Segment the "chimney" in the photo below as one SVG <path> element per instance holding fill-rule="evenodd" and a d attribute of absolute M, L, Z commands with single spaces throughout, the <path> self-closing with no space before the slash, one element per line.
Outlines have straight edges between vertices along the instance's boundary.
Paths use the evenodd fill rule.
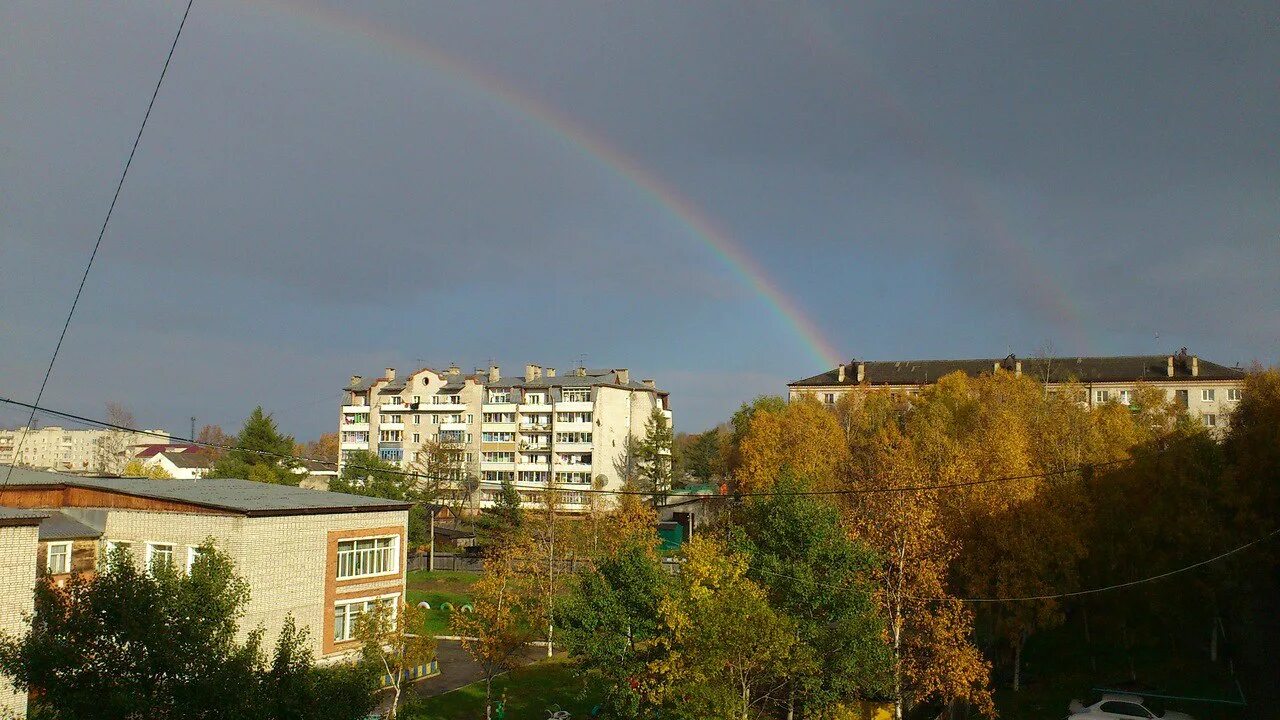
<path fill-rule="evenodd" d="M 1022 362 L 1019 360 L 1015 360 L 1014 368 L 1015 372 L 1015 376 L 1020 377 L 1022 373 Z"/>
<path fill-rule="evenodd" d="M 620 369 L 615 369 L 616 383 L 622 385 L 627 385 L 629 382 L 629 370 L 624 368 Z"/>
<path fill-rule="evenodd" d="M 556 369 L 550 367 L 545 369 L 545 377 L 550 378 L 556 378 Z"/>
<path fill-rule="evenodd" d="M 844 383 L 846 374 L 845 371 L 845 364 L 841 364 L 837 366 L 837 383 Z"/>
<path fill-rule="evenodd" d="M 863 382 L 865 378 L 865 363 L 860 361 L 857 365 L 857 381 L 859 384 Z"/>
<path fill-rule="evenodd" d="M 574 371 L 575 376 L 582 377 L 586 376 L 586 367 L 577 367 Z"/>
<path fill-rule="evenodd" d="M 541 367 L 533 364 L 526 364 L 525 369 L 525 381 L 528 382 L 541 377 Z"/>
<path fill-rule="evenodd" d="M 349 386 L 352 387 L 358 386 L 362 381 L 363 379 L 361 375 L 351 375 Z"/>
<path fill-rule="evenodd" d="M 1191 373 L 1193 377 L 1198 377 L 1198 356 L 1191 356 Z"/>
<path fill-rule="evenodd" d="M 489 365 L 489 382 L 495 383 L 502 379 L 502 370 L 496 365 Z"/>
<path fill-rule="evenodd" d="M 1167 356 L 1167 377 L 1174 377 L 1174 356 L 1170 355 L 1172 356 Z"/>
<path fill-rule="evenodd" d="M 384 378 L 390 381 L 395 379 L 395 368 L 390 367 L 385 368 L 385 373 Z"/>
<path fill-rule="evenodd" d="M 993 374 L 998 373 L 998 372 L 1001 368 L 1001 363 L 997 361 L 997 362 L 993 363 Z"/>
<path fill-rule="evenodd" d="M 656 389 L 656 383 L 654 379 L 643 379 L 642 384 L 646 387 L 652 389 Z"/>

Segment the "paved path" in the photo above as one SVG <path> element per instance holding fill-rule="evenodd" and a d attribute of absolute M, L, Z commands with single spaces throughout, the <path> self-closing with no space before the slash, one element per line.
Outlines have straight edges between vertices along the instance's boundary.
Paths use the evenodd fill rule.
<path fill-rule="evenodd" d="M 437 655 L 440 671 L 438 675 L 423 680 L 406 689 L 405 699 L 416 696 L 424 698 L 439 695 L 483 679 L 483 672 L 456 640 L 438 640 Z M 545 647 L 530 646 L 521 655 L 521 665 L 547 658 Z M 390 707 L 391 693 L 383 693 L 380 699 L 378 710 L 384 713 Z"/>

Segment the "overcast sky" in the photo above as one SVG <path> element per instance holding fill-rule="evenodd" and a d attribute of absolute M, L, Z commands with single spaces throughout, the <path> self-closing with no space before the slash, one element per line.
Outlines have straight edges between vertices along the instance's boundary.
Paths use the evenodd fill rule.
<path fill-rule="evenodd" d="M 554 366 L 625 367 L 671 391 L 678 430 L 700 430 L 723 419 L 741 402 L 827 368 L 822 343 L 847 360 L 1031 355 L 1048 341 L 1059 354 L 1164 354 L 1183 346 L 1218 363 L 1274 363 L 1280 355 L 1280 40 L 1274 3 L 696 3 L 504 2 L 332 5 L 197 0 L 43 401 L 49 406 L 101 417 L 106 400 L 126 403 L 143 423 L 185 433 L 189 416 L 232 429 L 259 403 L 302 439 L 336 428 L 339 390 L 351 374 L 373 375 L 386 366 Z M 33 399 L 182 10 L 182 2 L 39 2 L 0 3 L 0 396 Z M 821 341 L 808 337 L 690 225 L 693 215 L 715 226 L 814 327 Z M 8 408 L 0 425 L 26 419 Z"/>

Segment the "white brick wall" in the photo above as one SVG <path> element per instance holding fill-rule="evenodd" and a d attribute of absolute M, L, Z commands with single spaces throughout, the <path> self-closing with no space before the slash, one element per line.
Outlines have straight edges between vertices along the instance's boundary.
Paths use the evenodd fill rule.
<path fill-rule="evenodd" d="M 327 630 L 326 619 L 332 612 L 324 598 L 327 567 L 327 544 L 328 532 L 392 526 L 406 528 L 407 512 L 401 511 L 270 517 L 221 516 L 177 513 L 111 510 L 103 540 L 132 542 L 136 561 L 143 563 L 146 542 L 173 543 L 175 563 L 185 564 L 188 548 L 197 547 L 210 537 L 231 557 L 239 574 L 249 583 L 250 595 L 241 624 L 241 636 L 260 626 L 265 629 L 264 646 L 272 648 L 287 615 L 291 613 L 297 626 L 308 630 L 308 644 L 317 658 L 322 656 L 322 642 Z"/>
<path fill-rule="evenodd" d="M 33 591 L 36 579 L 37 527 L 0 527 L 0 631 L 14 635 L 26 633 L 27 625 L 24 618 L 33 611 Z M 6 679 L 0 678 L 0 716 L 7 712 L 24 718 L 26 710 L 26 694 L 15 691 Z"/>

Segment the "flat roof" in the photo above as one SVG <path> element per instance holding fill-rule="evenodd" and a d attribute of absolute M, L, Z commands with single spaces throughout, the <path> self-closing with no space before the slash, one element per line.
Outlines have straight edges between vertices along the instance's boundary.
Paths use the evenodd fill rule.
<path fill-rule="evenodd" d="M 29 526 L 38 526 L 43 520 L 49 516 L 50 513 L 33 510 L 4 507 L 0 507 L 0 527 Z"/>
<path fill-rule="evenodd" d="M 329 514 L 405 510 L 411 507 L 412 503 L 238 479 L 204 478 L 194 480 L 100 477 L 86 477 L 52 472 L 15 468 L 8 487 L 35 486 L 61 486 L 93 489 L 137 497 L 170 501 L 251 516 L 303 514 Z"/>

